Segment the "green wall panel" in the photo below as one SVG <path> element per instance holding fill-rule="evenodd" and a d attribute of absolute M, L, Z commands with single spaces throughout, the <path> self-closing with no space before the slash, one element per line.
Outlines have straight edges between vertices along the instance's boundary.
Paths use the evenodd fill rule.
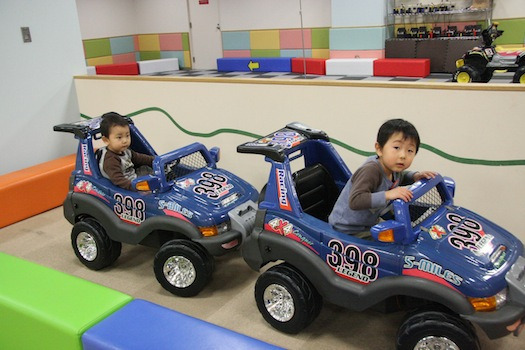
<path fill-rule="evenodd" d="M 329 49 L 330 47 L 329 36 L 329 29 L 327 28 L 313 28 L 311 31 L 312 49 Z"/>
<path fill-rule="evenodd" d="M 503 35 L 497 39 L 495 43 L 499 45 L 512 44 L 519 44 L 523 45 L 525 41 L 525 19 L 521 18 L 522 19 L 512 19 L 494 20 L 499 23 L 498 30 L 504 30 Z"/>
<path fill-rule="evenodd" d="M 86 40 L 84 42 L 84 47 L 85 51 L 86 59 L 104 56 L 112 56 L 110 40 L 108 37 L 104 39 L 100 39 Z"/>

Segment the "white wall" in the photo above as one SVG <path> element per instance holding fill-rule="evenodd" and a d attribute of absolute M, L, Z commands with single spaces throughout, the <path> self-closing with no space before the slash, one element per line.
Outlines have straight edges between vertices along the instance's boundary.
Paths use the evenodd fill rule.
<path fill-rule="evenodd" d="M 2 72 L 0 87 L 0 119 L 2 131 L 0 146 L 2 153 L 0 164 L 0 174 L 11 172 L 74 152 L 72 137 L 66 140 L 61 138 L 58 133 L 52 131 L 53 126 L 59 123 L 76 120 L 80 118 L 73 82 L 73 75 L 86 74 L 84 58 L 76 7 L 74 1 L 41 0 L 37 1 L 21 0 L 0 0 L 0 41 L 2 45 L 0 60 L 0 65 Z M 33 42 L 23 43 L 20 27 L 30 27 Z"/>
<path fill-rule="evenodd" d="M 220 7 L 220 14 L 221 30 L 225 31 L 238 30 L 273 29 L 294 28 L 301 28 L 300 5 L 299 0 L 222 0 L 219 5 Z M 331 0 L 302 0 L 303 27 L 330 27 L 331 23 Z"/>
<path fill-rule="evenodd" d="M 331 27 L 359 27 L 382 26 L 386 24 L 388 0 L 369 0 L 365 2 L 358 0 L 332 0 L 331 4 L 332 20 Z"/>
<path fill-rule="evenodd" d="M 160 33 L 185 32 L 189 32 L 189 26 L 187 4 L 186 0 L 76 0 L 81 31 L 82 39 L 87 39 L 102 38 L 137 34 Z"/>
<path fill-rule="evenodd" d="M 137 28 L 135 2 L 134 0 L 76 0 L 78 11 L 78 19 L 80 24 L 81 36 L 83 40 L 90 39 L 129 35 L 136 34 Z"/>
<path fill-rule="evenodd" d="M 493 18 L 496 19 L 517 18 L 521 18 L 525 17 L 525 0 L 494 0 Z"/>
<path fill-rule="evenodd" d="M 158 33 L 189 32 L 189 26 L 187 4 L 186 0 L 134 0 L 137 18 L 137 28 L 136 32 L 139 34 Z"/>

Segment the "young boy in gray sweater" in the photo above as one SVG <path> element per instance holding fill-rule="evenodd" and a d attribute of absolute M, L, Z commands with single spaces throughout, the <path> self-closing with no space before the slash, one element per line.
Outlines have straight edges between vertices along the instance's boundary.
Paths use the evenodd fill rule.
<path fill-rule="evenodd" d="M 423 178 L 433 178 L 437 174 L 432 171 L 407 171 L 419 149 L 420 139 L 416 128 L 410 123 L 401 119 L 392 119 L 384 123 L 379 129 L 375 145 L 376 155 L 368 158 L 362 166 L 355 171 L 343 189 L 329 217 L 329 223 L 339 232 L 350 234 L 363 238 L 370 236 L 370 228 L 376 224 L 391 200 L 400 199 L 408 202 L 412 197 L 411 191 L 404 187 L 399 187 L 411 184 Z"/>
<path fill-rule="evenodd" d="M 138 176 L 145 175 L 150 172 L 154 156 L 136 152 L 130 149 L 131 141 L 130 130 L 128 122 L 119 113 L 111 112 L 103 115 L 100 127 L 102 139 L 106 145 L 102 150 L 102 154 L 99 165 L 100 170 L 103 176 L 109 179 L 115 185 L 128 190 L 133 190 L 132 185 L 132 181 Z"/>

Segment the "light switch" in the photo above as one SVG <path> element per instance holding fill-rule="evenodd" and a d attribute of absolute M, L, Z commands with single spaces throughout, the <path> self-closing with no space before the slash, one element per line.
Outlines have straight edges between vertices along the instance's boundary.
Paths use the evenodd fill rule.
<path fill-rule="evenodd" d="M 32 42 L 30 31 L 29 27 L 21 27 L 22 36 L 23 38 L 23 42 L 26 43 Z"/>

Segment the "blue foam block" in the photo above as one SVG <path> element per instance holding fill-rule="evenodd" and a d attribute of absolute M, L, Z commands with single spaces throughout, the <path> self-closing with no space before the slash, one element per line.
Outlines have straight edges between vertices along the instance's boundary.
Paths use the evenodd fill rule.
<path fill-rule="evenodd" d="M 134 350 L 153 349 L 157 350 L 170 349 L 222 349 L 226 350 L 243 349 L 282 349 L 264 342 L 209 323 L 141 299 L 136 299 L 86 331 L 82 336 L 83 350 L 106 350 L 111 349 Z"/>
<path fill-rule="evenodd" d="M 291 72 L 291 57 L 266 57 L 262 58 L 252 57 L 246 58 L 221 58 L 217 59 L 217 63 L 218 71 L 242 71 L 265 72 Z"/>

